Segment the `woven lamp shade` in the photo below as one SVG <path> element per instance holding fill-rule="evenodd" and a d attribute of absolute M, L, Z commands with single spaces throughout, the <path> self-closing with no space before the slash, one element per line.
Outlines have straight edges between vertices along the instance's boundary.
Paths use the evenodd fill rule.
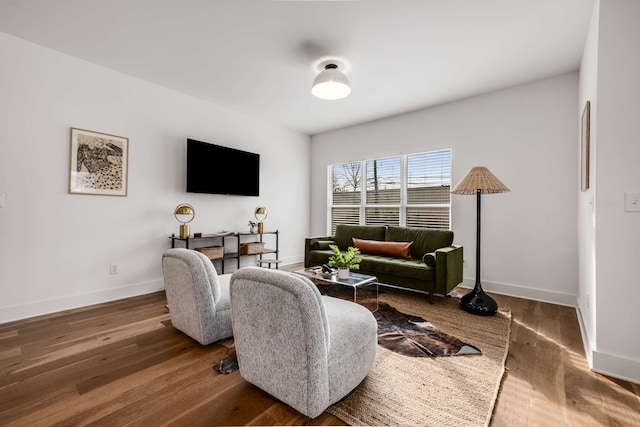
<path fill-rule="evenodd" d="M 506 186 L 494 175 L 485 167 L 481 166 L 477 166 L 472 168 L 462 180 L 455 186 L 451 192 L 452 194 L 467 195 L 473 195 L 477 194 L 477 190 L 480 190 L 481 194 L 492 194 L 508 192 L 511 190 Z"/>

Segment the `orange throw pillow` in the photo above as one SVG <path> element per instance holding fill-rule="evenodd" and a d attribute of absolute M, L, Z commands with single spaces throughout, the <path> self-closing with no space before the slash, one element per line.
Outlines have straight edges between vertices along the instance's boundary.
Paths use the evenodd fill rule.
<path fill-rule="evenodd" d="M 392 242 L 371 240 L 367 240 L 352 238 L 354 246 L 359 249 L 362 253 L 389 256 L 407 259 L 412 259 L 410 249 L 413 242 Z"/>

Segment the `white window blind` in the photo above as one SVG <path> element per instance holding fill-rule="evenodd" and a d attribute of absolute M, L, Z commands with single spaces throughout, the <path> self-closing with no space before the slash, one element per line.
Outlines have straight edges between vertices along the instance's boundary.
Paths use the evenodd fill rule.
<path fill-rule="evenodd" d="M 331 168 L 331 193 L 332 197 L 331 218 L 331 234 L 335 233 L 336 224 L 359 224 L 360 220 L 360 207 L 362 200 L 362 193 L 361 189 L 362 181 L 362 162 L 352 162 L 348 163 L 333 165 Z"/>
<path fill-rule="evenodd" d="M 407 155 L 407 190 L 406 225 L 416 227 L 443 228 L 448 229 L 450 225 L 451 175 L 451 150 L 447 150 Z"/>
<path fill-rule="evenodd" d="M 329 170 L 331 180 L 330 187 L 329 215 L 330 231 L 333 235 L 337 224 L 397 225 L 415 227 L 438 228 L 450 229 L 451 149 L 431 152 L 410 154 L 408 155 L 332 165 Z"/>
<path fill-rule="evenodd" d="M 366 205 L 380 204 L 387 205 L 392 204 L 399 205 L 401 198 L 401 157 L 391 158 L 371 160 L 366 162 L 366 178 L 367 182 L 366 191 Z"/>

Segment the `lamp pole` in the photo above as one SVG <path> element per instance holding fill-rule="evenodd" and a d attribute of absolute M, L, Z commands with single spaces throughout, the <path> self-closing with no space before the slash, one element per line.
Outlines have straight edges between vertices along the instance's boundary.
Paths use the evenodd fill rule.
<path fill-rule="evenodd" d="M 481 190 L 477 188 L 476 192 L 477 206 L 477 222 L 476 245 L 476 285 L 480 286 L 480 271 L 481 249 Z"/>
<path fill-rule="evenodd" d="M 467 294 L 460 299 L 460 305 L 464 310 L 473 314 L 489 316 L 493 315 L 497 312 L 498 306 L 496 301 L 484 292 L 481 285 L 480 274 L 481 244 L 481 189 L 476 189 L 477 209 L 477 221 L 476 244 L 476 276 L 475 285 L 472 291 Z"/>

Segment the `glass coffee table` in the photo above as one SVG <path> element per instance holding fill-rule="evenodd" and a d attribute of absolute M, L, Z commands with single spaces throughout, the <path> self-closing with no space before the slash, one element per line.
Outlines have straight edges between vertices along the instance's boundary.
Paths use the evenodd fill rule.
<path fill-rule="evenodd" d="M 318 288 L 322 294 L 339 298 L 351 300 L 368 308 L 373 312 L 378 311 L 378 281 L 376 277 L 349 271 L 349 279 L 339 279 L 336 273 L 323 273 L 321 267 L 312 267 L 294 271 L 294 273 L 309 278 Z"/>

